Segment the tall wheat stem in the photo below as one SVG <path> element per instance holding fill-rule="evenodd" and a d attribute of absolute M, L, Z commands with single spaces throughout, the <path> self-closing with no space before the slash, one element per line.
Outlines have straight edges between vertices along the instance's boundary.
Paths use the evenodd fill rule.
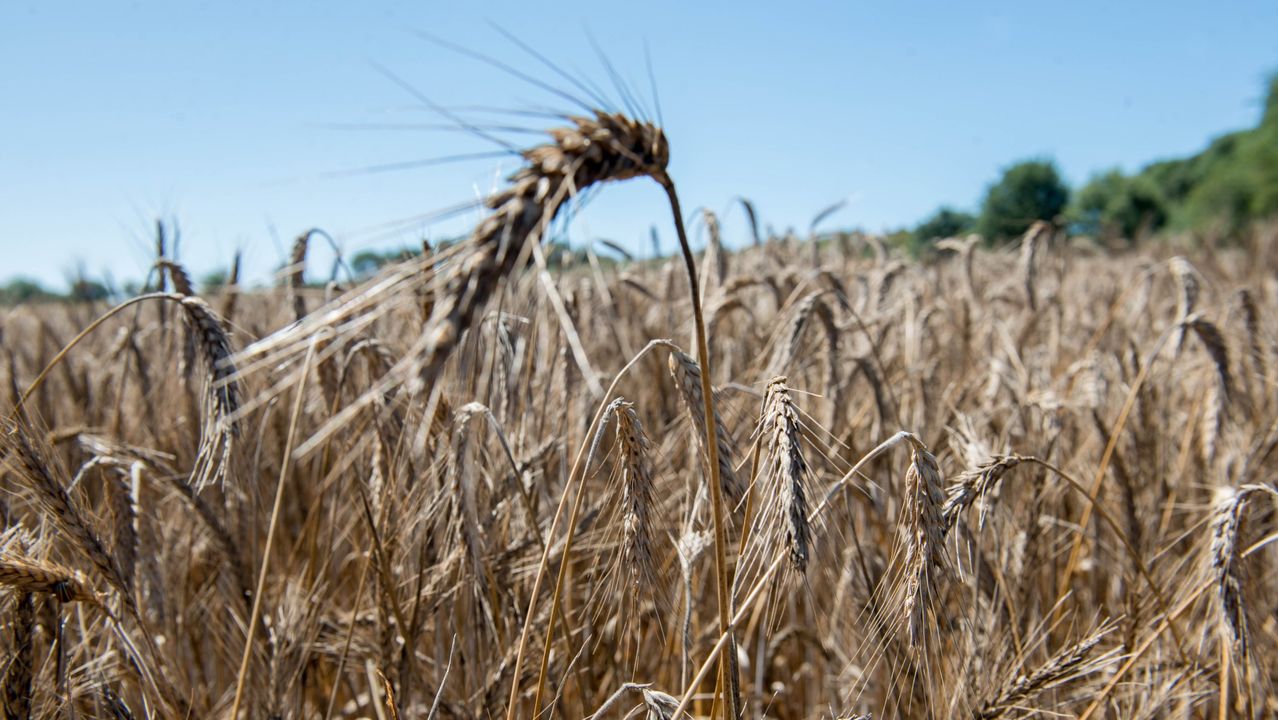
<path fill-rule="evenodd" d="M 283 492 L 292 464 L 292 451 L 305 394 L 308 376 L 316 347 L 316 343 L 312 342 L 303 363 L 290 420 L 267 536 L 253 599 L 253 605 L 247 625 L 245 643 L 238 674 L 235 694 L 230 719 L 236 720 L 242 699 L 244 685 L 249 664 L 258 616 L 261 610 L 262 599 L 269 563 L 282 503 Z"/>
<path fill-rule="evenodd" d="M 695 327 L 698 361 L 701 368 L 702 395 L 705 423 L 707 461 L 709 469 L 709 480 L 714 527 L 717 600 L 720 635 L 727 636 L 731 650 L 735 653 L 735 641 L 732 636 L 727 558 L 727 541 L 724 514 L 724 503 L 720 482 L 717 429 L 714 419 L 715 413 L 708 348 L 696 266 L 687 238 L 679 201 L 673 181 L 663 173 L 655 178 L 666 191 L 672 213 L 689 283 Z M 725 655 L 720 655 L 720 688 L 739 688 L 738 679 L 731 676 L 732 668 Z M 740 699 L 733 691 L 730 698 L 732 718 L 740 717 Z"/>

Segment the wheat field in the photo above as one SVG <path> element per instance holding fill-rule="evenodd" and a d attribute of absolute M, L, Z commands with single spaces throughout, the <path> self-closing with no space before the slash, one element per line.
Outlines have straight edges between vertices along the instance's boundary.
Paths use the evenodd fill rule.
<path fill-rule="evenodd" d="M 710 212 L 685 216 L 665 166 L 672 151 L 654 126 L 604 113 L 576 120 L 533 150 L 465 242 L 399 263 L 352 287 L 303 285 L 308 236 L 300 237 L 282 287 L 197 296 L 180 263 L 159 257 L 152 292 L 118 305 L 29 305 L 3 310 L 0 581 L 3 706 L 7 717 L 200 718 L 762 718 L 1273 717 L 1278 642 L 1275 491 L 1278 226 L 1257 226 L 1241 245 L 1170 238 L 1111 253 L 1038 224 L 1007 248 L 952 237 L 918 260 L 870 235 L 759 237 L 729 253 Z M 655 260 L 549 265 L 541 247 L 561 207 L 593 184 L 655 181 L 666 189 L 684 248 L 684 220 L 704 230 L 704 251 Z"/>

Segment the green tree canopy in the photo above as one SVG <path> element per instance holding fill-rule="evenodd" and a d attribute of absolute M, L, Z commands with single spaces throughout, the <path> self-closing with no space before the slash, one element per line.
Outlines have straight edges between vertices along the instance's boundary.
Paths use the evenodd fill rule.
<path fill-rule="evenodd" d="M 0 305 L 13 305 L 25 302 L 50 300 L 58 298 L 58 296 L 44 288 L 38 281 L 23 277 L 16 277 L 0 286 Z"/>
<path fill-rule="evenodd" d="M 929 217 L 919 224 L 912 232 L 919 243 L 926 243 L 939 239 L 956 236 L 973 231 L 976 226 L 976 217 L 971 214 L 948 207 L 941 207 Z"/>
<path fill-rule="evenodd" d="M 1142 176 L 1128 177 L 1117 170 L 1112 170 L 1095 177 L 1074 195 L 1067 212 L 1071 232 L 1106 239 L 1125 239 L 1131 241 L 1142 235 L 1160 229 L 1167 221 L 1166 202 L 1159 188 L 1151 179 Z"/>
<path fill-rule="evenodd" d="M 1180 230 L 1222 229 L 1229 232 L 1240 231 L 1254 221 L 1266 219 L 1278 213 L 1278 74 L 1269 80 L 1262 118 L 1257 128 L 1230 133 L 1214 139 L 1205 150 L 1191 157 L 1151 164 L 1134 177 L 1151 185 L 1164 200 L 1167 225 Z"/>
<path fill-rule="evenodd" d="M 73 300 L 83 302 L 90 302 L 108 299 L 111 295 L 110 289 L 104 283 L 81 276 L 71 282 L 69 297 Z"/>
<path fill-rule="evenodd" d="M 218 268 L 210 271 L 204 274 L 200 279 L 201 293 L 213 293 L 223 288 L 227 283 L 229 278 L 229 274 L 227 270 Z"/>
<path fill-rule="evenodd" d="M 996 241 L 1011 239 L 1023 234 L 1035 220 L 1054 220 L 1065 208 L 1069 198 L 1069 191 L 1052 162 L 1045 160 L 1030 160 L 1015 164 L 1005 170 L 1000 180 L 989 188 L 982 206 L 977 228 L 987 240 Z"/>

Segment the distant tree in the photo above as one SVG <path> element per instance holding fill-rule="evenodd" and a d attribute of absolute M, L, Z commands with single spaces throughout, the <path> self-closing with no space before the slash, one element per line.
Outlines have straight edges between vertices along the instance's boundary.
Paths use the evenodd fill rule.
<path fill-rule="evenodd" d="M 373 274 L 385 264 L 386 260 L 385 255 L 373 250 L 365 250 L 354 255 L 351 260 L 351 268 L 357 277 L 365 277 Z"/>
<path fill-rule="evenodd" d="M 999 181 L 990 187 L 982 204 L 981 214 L 977 226 L 980 233 L 989 241 L 1007 240 L 1022 235 L 1035 220 L 1054 220 L 1065 208 L 1069 198 L 1069 191 L 1052 162 L 1043 160 L 1033 160 L 1019 163 L 1007 168 Z"/>
<path fill-rule="evenodd" d="M 57 295 L 47 290 L 36 280 L 23 277 L 17 277 L 0 286 L 0 305 L 13 305 L 26 302 L 41 301 L 57 299 Z"/>
<path fill-rule="evenodd" d="M 906 227 L 894 230 L 889 230 L 884 233 L 883 240 L 888 246 L 901 248 L 912 255 L 917 256 L 920 251 L 916 241 L 916 236 L 914 232 Z"/>
<path fill-rule="evenodd" d="M 110 290 L 104 283 L 83 277 L 80 277 L 71 282 L 69 298 L 75 301 L 86 302 L 91 302 L 104 300 L 110 297 Z"/>
<path fill-rule="evenodd" d="M 1145 168 L 1137 177 L 1145 178 L 1155 186 L 1165 202 L 1167 225 L 1177 230 L 1222 231 L 1234 235 L 1244 231 L 1255 221 L 1268 219 L 1278 213 L 1278 73 L 1268 81 L 1261 122 L 1257 127 L 1230 133 L 1216 138 L 1200 153 L 1186 158 L 1155 163 Z"/>
<path fill-rule="evenodd" d="M 972 231 L 976 228 L 976 217 L 968 212 L 963 212 L 951 207 L 943 207 L 914 228 L 915 243 L 921 248 L 939 239 L 950 238 Z"/>
<path fill-rule="evenodd" d="M 1071 232 L 1106 239 L 1123 239 L 1134 241 L 1141 235 L 1161 229 L 1167 221 L 1168 213 L 1166 202 L 1155 181 L 1143 176 L 1127 177 L 1117 170 L 1112 170 L 1095 177 L 1076 193 L 1066 213 Z"/>
<path fill-rule="evenodd" d="M 200 292 L 207 294 L 216 292 L 226 285 L 228 281 L 229 275 L 228 271 L 224 269 L 215 269 L 204 274 L 200 279 Z"/>
<path fill-rule="evenodd" d="M 358 252 L 351 258 L 350 265 L 352 271 L 357 278 L 365 278 L 374 274 L 381 268 L 389 263 L 400 262 L 418 256 L 421 252 L 420 248 L 405 247 L 398 249 L 393 249 L 384 251 L 366 250 Z M 436 247 L 437 250 L 446 246 L 449 241 L 445 241 Z"/>

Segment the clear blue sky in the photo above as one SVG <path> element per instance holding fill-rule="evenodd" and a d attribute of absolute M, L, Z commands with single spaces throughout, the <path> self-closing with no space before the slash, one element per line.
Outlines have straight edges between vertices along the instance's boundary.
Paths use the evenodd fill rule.
<path fill-rule="evenodd" d="M 9 2 L 0 6 L 0 277 L 23 273 L 58 286 L 79 261 L 91 273 L 138 279 L 150 263 L 152 219 L 176 218 L 183 228 L 181 259 L 197 274 L 226 263 L 242 247 L 250 276 L 263 281 L 285 256 L 290 237 L 314 225 L 333 233 L 347 252 L 413 243 L 422 226 L 389 237 L 368 228 L 452 205 L 489 188 L 512 161 L 489 160 L 403 171 L 331 177 L 334 171 L 487 149 L 473 138 L 452 132 L 373 128 L 374 124 L 439 122 L 373 65 L 384 65 L 442 105 L 570 108 L 561 100 L 414 35 L 420 29 L 494 56 L 554 79 L 487 24 L 494 20 L 560 63 L 607 82 L 589 39 L 592 34 L 621 73 L 646 90 L 643 46 L 648 44 L 672 151 L 672 169 L 687 208 L 704 205 L 724 213 L 736 194 L 752 198 L 768 224 L 804 228 L 815 211 L 843 197 L 851 202 L 830 224 L 880 229 L 915 222 L 942 203 L 971 208 L 1002 166 L 1029 156 L 1052 156 L 1073 184 L 1114 165 L 1131 171 L 1152 160 L 1195 152 L 1216 134 L 1253 125 L 1259 117 L 1264 78 L 1278 67 L 1278 2 L 872 3 L 587 3 L 287 2 Z M 646 251 L 648 227 L 657 223 L 670 250 L 670 219 L 654 186 L 636 184 L 602 191 L 569 229 L 574 240 L 605 236 Z M 738 209 L 724 217 L 730 241 L 742 242 L 746 232 Z M 435 238 L 458 233 L 474 216 L 424 229 Z M 477 121 L 537 125 L 537 120 L 471 115 Z"/>

